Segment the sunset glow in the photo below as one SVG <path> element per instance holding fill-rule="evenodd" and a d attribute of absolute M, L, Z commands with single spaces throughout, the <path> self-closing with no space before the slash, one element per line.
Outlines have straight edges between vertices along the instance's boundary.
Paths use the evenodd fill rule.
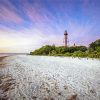
<path fill-rule="evenodd" d="M 69 45 L 73 45 L 75 43 L 78 45 L 85 45 L 87 46 L 93 41 L 100 38 L 100 1 L 98 0 L 0 0 L 0 52 L 21 52 L 26 53 L 24 52 L 29 52 L 44 45 L 49 44 L 51 45 L 54 44 L 58 46 L 60 45 L 64 45 L 63 43 L 64 35 L 63 35 L 65 30 L 69 31 L 68 32 L 68 35 Z"/>

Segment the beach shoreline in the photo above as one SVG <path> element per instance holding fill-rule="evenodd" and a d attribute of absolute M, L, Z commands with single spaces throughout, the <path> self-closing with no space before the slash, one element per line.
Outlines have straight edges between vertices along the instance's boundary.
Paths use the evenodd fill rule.
<path fill-rule="evenodd" d="M 99 81 L 100 74 L 100 70 L 99 64 L 100 66 L 100 61 L 95 59 L 96 60 L 88 59 L 90 60 L 84 59 L 73 58 L 61 57 L 57 57 L 41 56 L 20 55 L 16 56 L 8 56 L 6 60 L 6 57 L 1 57 L 1 64 L 4 64 L 4 67 L 1 68 L 0 73 L 0 83 L 1 81 L 0 88 L 0 95 L 2 98 L 2 100 L 5 96 L 8 99 L 13 99 L 13 98 L 17 99 L 21 100 L 20 99 L 24 98 L 24 100 L 28 100 L 34 98 L 38 98 L 35 100 L 45 100 L 45 98 L 49 98 L 48 100 L 51 98 L 53 98 L 53 100 L 66 100 L 66 97 L 68 100 L 69 96 L 71 98 L 75 97 L 77 99 L 69 99 L 72 100 L 95 100 L 99 100 L 100 95 L 96 95 L 99 94 L 100 94 L 99 90 L 100 84 L 99 85 L 100 79 Z"/>

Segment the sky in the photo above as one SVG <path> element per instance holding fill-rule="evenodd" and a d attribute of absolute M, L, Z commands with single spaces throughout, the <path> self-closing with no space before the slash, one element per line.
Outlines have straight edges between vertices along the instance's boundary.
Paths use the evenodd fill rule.
<path fill-rule="evenodd" d="M 64 31 L 67 30 L 68 34 L 68 45 L 71 46 L 75 43 L 77 45 L 83 45 L 88 46 L 89 44 L 97 39 L 100 39 L 100 0 L 0 0 L 0 53 L 6 53 L 4 52 L 15 53 L 28 53 L 42 46 L 55 44 L 56 46 L 60 46 L 64 45 Z"/>

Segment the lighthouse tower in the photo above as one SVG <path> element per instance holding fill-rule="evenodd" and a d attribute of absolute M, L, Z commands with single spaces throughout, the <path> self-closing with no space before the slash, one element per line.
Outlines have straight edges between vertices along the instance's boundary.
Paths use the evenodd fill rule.
<path fill-rule="evenodd" d="M 68 34 L 66 30 L 65 29 L 64 35 L 64 39 L 65 47 L 67 47 L 67 44 L 68 40 L 67 42 L 68 36 Z"/>

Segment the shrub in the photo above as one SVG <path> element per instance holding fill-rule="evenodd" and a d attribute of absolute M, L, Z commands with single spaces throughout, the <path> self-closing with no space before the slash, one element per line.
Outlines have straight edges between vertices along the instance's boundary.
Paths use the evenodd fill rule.
<path fill-rule="evenodd" d="M 71 53 L 67 52 L 69 53 L 65 53 L 64 56 L 71 56 L 73 54 Z"/>
<path fill-rule="evenodd" d="M 75 51 L 72 56 L 75 57 L 86 57 L 87 55 L 87 53 L 85 52 L 79 51 Z"/>

